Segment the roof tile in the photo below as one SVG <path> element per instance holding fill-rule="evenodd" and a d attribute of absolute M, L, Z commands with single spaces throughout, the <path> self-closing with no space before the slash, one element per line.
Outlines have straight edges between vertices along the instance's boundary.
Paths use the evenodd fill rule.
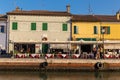
<path fill-rule="evenodd" d="M 71 16 L 71 14 L 66 12 L 63 12 L 61 11 L 62 12 L 58 11 L 60 12 L 55 11 L 51 11 L 37 10 L 26 11 L 20 10 L 15 11 L 17 10 L 15 10 L 11 12 L 6 13 L 9 15 L 35 15 L 48 16 Z"/>
<path fill-rule="evenodd" d="M 120 20 L 117 20 L 117 17 L 114 15 L 73 15 L 72 21 L 76 21 L 87 22 L 120 22 Z"/>

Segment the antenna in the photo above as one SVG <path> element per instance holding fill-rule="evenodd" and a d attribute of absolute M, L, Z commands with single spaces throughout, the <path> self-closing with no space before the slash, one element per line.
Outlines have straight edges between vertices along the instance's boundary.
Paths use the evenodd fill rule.
<path fill-rule="evenodd" d="M 114 12 L 114 8 L 112 11 L 112 14 L 114 14 L 115 10 Z"/>
<path fill-rule="evenodd" d="M 91 14 L 89 15 L 93 14 L 92 7 L 91 9 L 91 4 L 89 2 L 88 13 L 89 14 Z"/>

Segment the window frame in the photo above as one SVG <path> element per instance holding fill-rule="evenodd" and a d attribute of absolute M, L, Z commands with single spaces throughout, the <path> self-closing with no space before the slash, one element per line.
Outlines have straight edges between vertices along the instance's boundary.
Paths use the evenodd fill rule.
<path fill-rule="evenodd" d="M 78 30 L 78 26 L 74 25 L 73 29 L 74 27 L 74 34 L 78 34 L 79 33 Z"/>
<path fill-rule="evenodd" d="M 36 30 L 36 23 L 34 22 L 32 23 L 31 24 L 31 29 L 32 31 Z"/>
<path fill-rule="evenodd" d="M 5 33 L 5 26 L 4 25 L 0 25 L 0 33 Z"/>
<path fill-rule="evenodd" d="M 18 23 L 16 22 L 12 22 L 12 30 L 18 30 Z"/>
<path fill-rule="evenodd" d="M 101 26 L 101 31 L 100 29 L 101 33 L 102 34 L 110 34 L 111 32 L 110 26 Z M 105 29 L 105 33 L 102 33 L 102 29 L 104 28 Z"/>
<path fill-rule="evenodd" d="M 48 23 L 42 23 L 42 31 L 47 31 L 48 29 Z"/>
<path fill-rule="evenodd" d="M 62 25 L 62 31 L 68 31 L 68 25 L 64 23 Z"/>
<path fill-rule="evenodd" d="M 96 26 L 94 26 L 94 34 L 98 34 L 98 27 Z"/>

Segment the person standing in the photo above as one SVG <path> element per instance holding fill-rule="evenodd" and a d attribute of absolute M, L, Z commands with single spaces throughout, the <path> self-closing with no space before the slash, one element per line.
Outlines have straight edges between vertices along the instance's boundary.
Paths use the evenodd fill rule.
<path fill-rule="evenodd" d="M 95 46 L 93 49 L 94 59 L 96 59 L 97 49 Z"/>
<path fill-rule="evenodd" d="M 97 51 L 96 55 L 96 59 L 100 59 L 100 48 L 98 48 Z"/>
<path fill-rule="evenodd" d="M 100 48 L 100 58 L 103 59 L 104 55 L 104 54 L 102 46 Z"/>

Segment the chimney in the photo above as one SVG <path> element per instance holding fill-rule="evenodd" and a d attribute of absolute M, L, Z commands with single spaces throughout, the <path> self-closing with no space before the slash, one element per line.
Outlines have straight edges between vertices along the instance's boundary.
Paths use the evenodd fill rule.
<path fill-rule="evenodd" d="M 20 11 L 20 8 L 17 6 L 15 11 Z"/>
<path fill-rule="evenodd" d="M 67 13 L 70 13 L 70 6 L 69 3 L 66 7 Z"/>
<path fill-rule="evenodd" d="M 116 13 L 117 19 L 118 20 L 120 20 L 120 10 Z"/>

